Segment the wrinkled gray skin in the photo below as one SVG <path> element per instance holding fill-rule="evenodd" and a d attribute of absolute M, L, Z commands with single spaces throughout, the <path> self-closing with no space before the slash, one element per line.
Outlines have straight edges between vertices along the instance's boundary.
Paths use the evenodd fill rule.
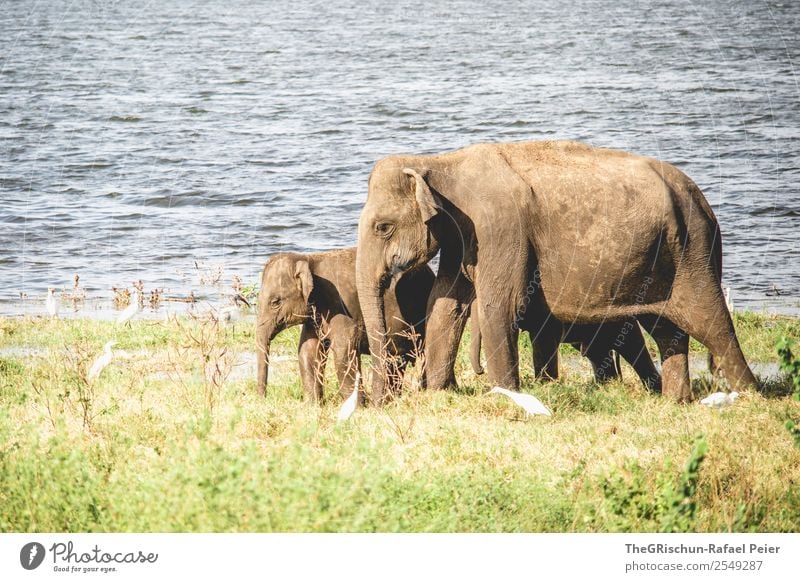
<path fill-rule="evenodd" d="M 568 343 L 590 360 L 596 381 L 600 383 L 621 378 L 620 354 L 632 366 L 646 388 L 656 392 L 661 392 L 661 378 L 647 350 L 640 326 L 633 319 L 596 325 L 590 324 L 565 326 L 551 317 L 546 323 L 537 329 L 526 329 L 531 339 L 533 355 L 533 368 L 538 381 L 558 380 L 559 374 L 558 343 Z M 481 335 L 476 309 L 473 308 L 470 317 L 471 336 L 470 358 L 474 372 L 480 376 L 484 371 L 480 363 Z"/>
<path fill-rule="evenodd" d="M 280 253 L 272 256 L 264 267 L 259 295 L 256 336 L 257 358 L 257 385 L 260 393 L 265 396 L 268 380 L 270 343 L 278 333 L 291 326 L 302 325 L 299 347 L 300 375 L 307 399 L 318 402 L 322 400 L 324 371 L 329 350 L 333 355 L 341 396 L 348 397 L 354 389 L 355 375 L 360 369 L 360 354 L 370 353 L 356 290 L 355 273 L 356 248 L 349 248 L 313 254 Z M 424 340 L 424 324 L 427 301 L 434 279 L 434 274 L 427 265 L 401 276 L 386 292 L 385 300 L 390 342 L 387 350 L 391 357 L 389 383 L 394 390 L 400 387 L 405 366 L 413 362 Z M 413 337 L 420 343 L 415 347 Z"/>
<path fill-rule="evenodd" d="M 541 326 L 548 312 L 565 324 L 596 324 L 635 317 L 654 338 L 661 354 L 663 393 L 681 402 L 691 398 L 688 365 L 689 335 L 702 342 L 719 362 L 732 390 L 742 391 L 757 384 L 742 354 L 721 290 L 721 240 L 717 220 L 699 188 L 677 168 L 658 160 L 572 142 L 529 142 L 501 144 L 480 144 L 439 155 L 387 157 L 376 164 L 370 176 L 369 193 L 359 221 L 357 285 L 372 354 L 378 368 L 385 365 L 386 318 L 384 296 L 393 276 L 428 262 L 440 251 L 440 266 L 428 304 L 426 374 L 429 389 L 441 389 L 454 382 L 453 364 L 471 301 L 477 302 L 491 383 L 515 390 L 519 388 L 517 341 L 520 319 L 531 319 L 531 326 Z"/>

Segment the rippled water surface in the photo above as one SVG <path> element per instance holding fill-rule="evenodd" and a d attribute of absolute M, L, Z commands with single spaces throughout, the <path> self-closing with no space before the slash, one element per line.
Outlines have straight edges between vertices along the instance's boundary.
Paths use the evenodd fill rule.
<path fill-rule="evenodd" d="M 560 3 L 530 0 L 498 3 L 461 0 L 444 3 L 355 1 L 265 2 L 116 2 L 48 0 L 4 3 L 0 22 L 0 312 L 18 313 L 21 292 L 39 307 L 47 286 L 70 287 L 75 272 L 92 296 L 109 298 L 111 285 L 130 285 L 136 278 L 175 295 L 200 287 L 194 262 L 224 266 L 223 282 L 236 273 L 252 284 L 266 256 L 279 249 L 307 251 L 352 245 L 372 163 L 386 154 L 438 152 L 481 141 L 570 138 L 655 156 L 675 163 L 701 186 L 718 216 L 724 235 L 725 280 L 739 306 L 800 311 L 800 91 L 795 67 L 800 51 L 800 6 L 796 2 L 590 1 Z"/>

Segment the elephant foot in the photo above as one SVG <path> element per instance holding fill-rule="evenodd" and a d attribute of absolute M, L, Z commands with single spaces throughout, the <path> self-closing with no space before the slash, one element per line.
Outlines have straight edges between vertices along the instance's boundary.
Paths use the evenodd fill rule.
<path fill-rule="evenodd" d="M 429 390 L 454 390 L 458 388 L 457 382 L 454 373 L 450 373 L 445 375 L 441 374 L 431 374 L 426 372 L 424 376 L 424 386 Z"/>

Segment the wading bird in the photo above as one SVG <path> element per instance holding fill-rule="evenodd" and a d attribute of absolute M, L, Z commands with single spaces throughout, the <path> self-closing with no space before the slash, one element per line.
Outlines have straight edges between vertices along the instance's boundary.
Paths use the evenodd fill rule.
<path fill-rule="evenodd" d="M 136 289 L 136 296 L 126 308 L 119 316 L 117 320 L 117 325 L 128 324 L 130 327 L 130 322 L 142 309 L 141 305 L 142 297 L 142 292 L 138 289 Z"/>
<path fill-rule="evenodd" d="M 91 383 L 97 379 L 105 368 L 109 365 L 113 358 L 112 346 L 117 342 L 114 341 L 109 341 L 104 346 L 104 352 L 99 356 L 96 359 L 87 373 L 87 380 Z"/>
<path fill-rule="evenodd" d="M 729 393 L 717 392 L 710 395 L 700 401 L 701 404 L 712 408 L 720 409 L 725 408 L 733 404 L 740 394 L 735 391 Z"/>
<path fill-rule="evenodd" d="M 222 308 L 217 312 L 217 318 L 222 327 L 226 327 L 231 326 L 235 335 L 235 323 L 239 320 L 241 315 L 238 306 L 234 305 L 230 305 Z"/>
<path fill-rule="evenodd" d="M 358 395 L 360 384 L 360 372 L 356 371 L 355 384 L 353 392 L 346 400 L 343 404 L 338 414 L 337 418 L 339 422 L 347 421 L 355 411 L 358 405 Z"/>
<path fill-rule="evenodd" d="M 511 399 L 513 402 L 525 410 L 529 415 L 540 415 L 551 416 L 551 412 L 542 402 L 532 395 L 515 392 L 498 386 L 490 389 L 489 394 L 495 393 L 504 395 Z"/>
<path fill-rule="evenodd" d="M 59 304 L 58 299 L 54 293 L 56 288 L 48 287 L 48 294 L 46 300 L 46 307 L 47 311 L 52 318 L 57 317 L 59 309 Z"/>

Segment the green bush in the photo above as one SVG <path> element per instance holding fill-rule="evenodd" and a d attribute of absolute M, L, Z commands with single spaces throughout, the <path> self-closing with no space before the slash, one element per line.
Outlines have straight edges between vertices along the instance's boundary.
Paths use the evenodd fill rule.
<path fill-rule="evenodd" d="M 782 372 L 786 374 L 791 384 L 793 391 L 793 400 L 800 401 L 800 359 L 793 354 L 794 342 L 783 336 L 778 342 L 777 349 L 780 360 L 779 365 Z M 786 427 L 793 439 L 796 447 L 800 448 L 800 421 L 791 417 L 786 420 Z"/>
<path fill-rule="evenodd" d="M 623 471 L 604 478 L 601 484 L 604 501 L 605 518 L 609 520 L 608 528 L 612 531 L 623 531 L 627 532 L 657 530 L 664 532 L 691 532 L 696 530 L 697 490 L 699 471 L 707 451 L 707 444 L 703 435 L 697 437 L 684 469 L 677 479 L 671 478 L 668 472 L 661 473 L 656 476 L 655 491 L 651 493 L 643 470 L 637 462 L 629 461 Z"/>

